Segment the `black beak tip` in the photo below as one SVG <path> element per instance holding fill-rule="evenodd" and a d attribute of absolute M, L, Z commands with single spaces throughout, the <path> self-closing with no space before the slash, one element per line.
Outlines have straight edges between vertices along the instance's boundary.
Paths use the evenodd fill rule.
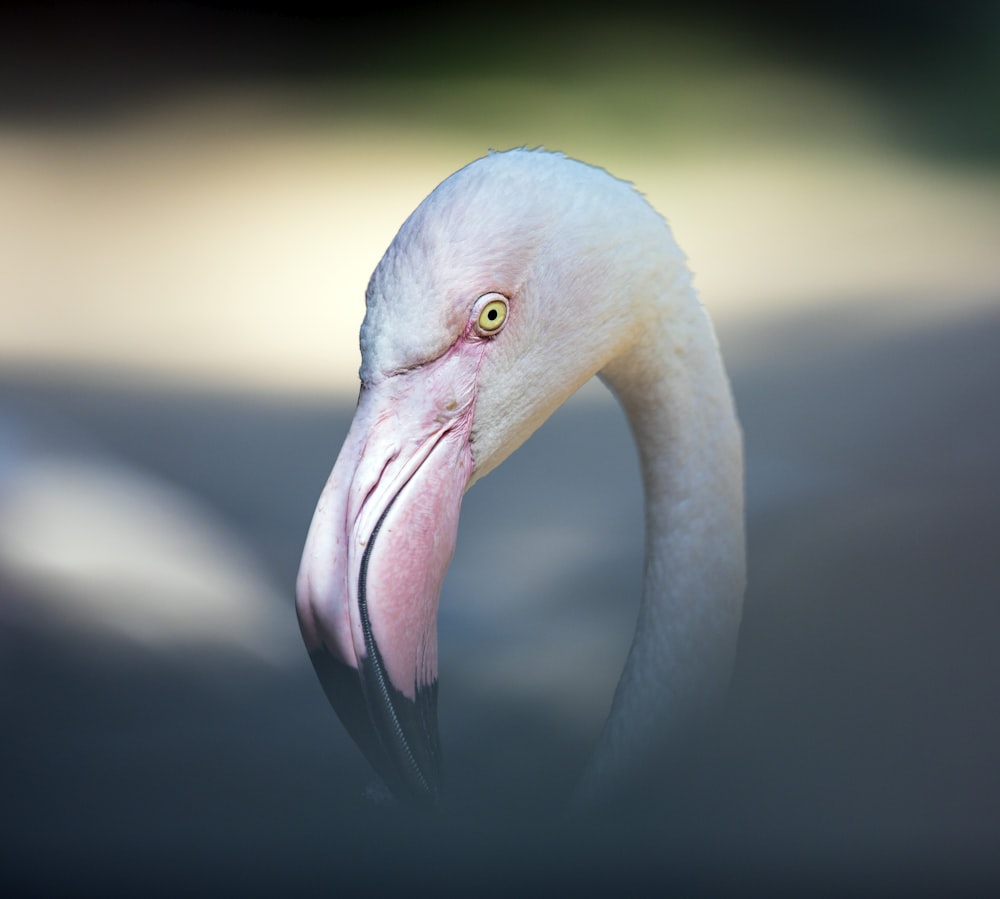
<path fill-rule="evenodd" d="M 344 726 L 394 796 L 409 805 L 430 808 L 437 807 L 440 799 L 440 746 L 437 723 L 437 682 L 417 689 L 415 700 L 411 700 L 396 689 L 387 676 L 377 646 L 374 653 L 363 661 L 360 671 L 348 666 L 323 648 L 310 653 L 315 670 L 330 702 Z M 382 804 L 385 798 L 372 795 L 372 799 Z"/>

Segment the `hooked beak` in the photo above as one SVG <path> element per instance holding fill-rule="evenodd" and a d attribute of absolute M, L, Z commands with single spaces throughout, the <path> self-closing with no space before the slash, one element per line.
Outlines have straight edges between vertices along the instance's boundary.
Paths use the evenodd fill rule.
<path fill-rule="evenodd" d="M 441 584 L 454 551 L 461 500 L 473 469 L 470 436 L 474 391 L 459 354 L 448 354 L 433 363 L 362 388 L 352 426 L 317 506 L 305 546 L 297 584 L 297 610 L 304 641 L 327 696 L 349 733 L 396 796 L 423 804 L 436 804 L 440 790 L 440 754 L 437 724 L 437 650 L 436 617 Z"/>

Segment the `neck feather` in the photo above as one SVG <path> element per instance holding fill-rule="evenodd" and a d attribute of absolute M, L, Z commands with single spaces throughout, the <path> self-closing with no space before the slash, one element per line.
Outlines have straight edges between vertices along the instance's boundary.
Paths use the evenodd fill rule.
<path fill-rule="evenodd" d="M 727 690 L 738 636 L 745 579 L 742 441 L 729 386 L 712 326 L 685 273 L 672 289 L 643 303 L 643 324 L 629 347 L 600 372 L 623 406 L 637 443 L 644 485 L 646 533 L 644 587 L 635 636 L 612 705 L 612 709 L 582 786 L 582 799 L 598 800 L 647 767 L 669 763 L 721 704 Z"/>

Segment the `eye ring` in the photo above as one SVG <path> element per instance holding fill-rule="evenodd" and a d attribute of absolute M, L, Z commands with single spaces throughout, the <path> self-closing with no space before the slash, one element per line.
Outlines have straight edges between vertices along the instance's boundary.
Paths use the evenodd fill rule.
<path fill-rule="evenodd" d="M 508 313 L 508 305 L 507 298 L 500 294 L 492 293 L 479 298 L 477 302 L 478 311 L 475 322 L 475 330 L 482 336 L 493 336 L 504 326 Z"/>

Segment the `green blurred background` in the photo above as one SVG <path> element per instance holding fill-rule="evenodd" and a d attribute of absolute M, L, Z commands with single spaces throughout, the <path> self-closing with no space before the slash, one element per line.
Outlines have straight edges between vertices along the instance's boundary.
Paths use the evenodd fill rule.
<path fill-rule="evenodd" d="M 0 17 L 0 681 L 3 720 L 0 878 L 22 893 L 253 892 L 422 888 L 719 890 L 736 886 L 989 889 L 998 879 L 1000 600 L 1000 413 L 1000 7 L 992 3 L 917 4 L 887 0 L 817 5 L 726 2 L 643 4 L 8 3 Z M 456 817 L 418 823 L 371 805 L 362 795 L 370 773 L 324 702 L 299 642 L 290 593 L 312 508 L 351 418 L 365 282 L 401 221 L 442 178 L 487 150 L 515 146 L 559 149 L 634 182 L 670 221 L 718 327 L 746 434 L 750 580 L 730 718 L 720 743 L 691 769 L 654 776 L 650 802 L 603 823 L 553 815 L 569 794 L 606 711 L 633 627 L 641 564 L 641 493 L 629 434 L 612 400 L 592 383 L 465 501 L 458 550 L 441 599 L 441 718 Z M 483 579 L 479 560 L 499 545 L 514 562 Z"/>

